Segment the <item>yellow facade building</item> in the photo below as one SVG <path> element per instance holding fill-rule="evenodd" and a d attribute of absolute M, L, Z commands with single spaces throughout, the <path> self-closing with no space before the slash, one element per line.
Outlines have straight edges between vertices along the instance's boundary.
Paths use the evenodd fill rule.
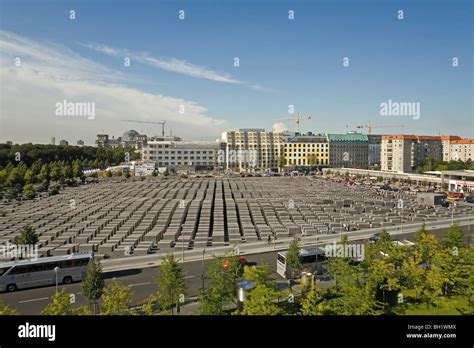
<path fill-rule="evenodd" d="M 304 135 L 302 136 L 298 136 L 288 139 L 284 146 L 285 166 L 288 167 L 298 167 L 325 166 L 329 166 L 329 144 L 326 135 Z"/>

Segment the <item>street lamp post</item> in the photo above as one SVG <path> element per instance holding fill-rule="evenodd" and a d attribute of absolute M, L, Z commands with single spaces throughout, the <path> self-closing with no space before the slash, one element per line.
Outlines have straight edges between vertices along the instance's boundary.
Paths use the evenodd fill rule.
<path fill-rule="evenodd" d="M 203 249 L 202 252 L 202 272 L 201 276 L 202 280 L 202 291 L 204 292 L 205 285 L 204 282 L 204 257 L 206 249 Z"/>
<path fill-rule="evenodd" d="M 454 202 L 453 201 L 452 216 L 452 225 L 454 225 L 454 208 L 456 207 L 456 203 Z"/>
<path fill-rule="evenodd" d="M 57 267 L 54 268 L 55 275 L 56 281 L 56 294 L 58 291 L 58 274 L 60 269 L 61 268 L 57 266 Z"/>
<path fill-rule="evenodd" d="M 184 262 L 185 256 L 184 250 L 184 246 L 185 242 L 184 244 L 185 237 L 183 231 L 181 235 L 182 237 L 182 259 Z"/>

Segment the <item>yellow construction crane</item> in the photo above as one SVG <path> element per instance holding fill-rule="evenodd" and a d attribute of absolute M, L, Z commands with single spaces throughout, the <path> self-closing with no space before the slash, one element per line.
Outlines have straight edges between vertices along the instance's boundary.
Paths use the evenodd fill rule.
<path fill-rule="evenodd" d="M 308 120 L 312 119 L 312 116 L 301 116 L 299 115 L 301 114 L 297 113 L 296 117 L 286 118 L 280 118 L 275 120 L 295 120 L 296 122 L 296 130 L 299 134 L 300 130 L 300 124 L 301 120 Z"/>
<path fill-rule="evenodd" d="M 403 125 L 375 125 L 377 126 L 372 125 L 371 121 L 369 121 L 367 125 L 357 125 L 356 128 L 360 129 L 367 128 L 367 134 L 371 134 L 372 132 L 372 128 L 392 128 L 390 127 L 397 128 L 402 128 L 405 126 Z"/>

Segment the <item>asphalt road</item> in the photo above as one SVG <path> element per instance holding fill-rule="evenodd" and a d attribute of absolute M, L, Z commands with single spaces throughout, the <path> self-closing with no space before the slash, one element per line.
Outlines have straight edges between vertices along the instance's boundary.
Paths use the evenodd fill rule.
<path fill-rule="evenodd" d="M 157 267 L 125 270 L 104 273 L 107 285 L 114 277 L 122 283 L 126 285 L 131 285 L 133 294 L 133 305 L 137 305 L 142 304 L 144 299 L 151 294 L 157 292 L 157 286 L 153 279 L 158 275 L 158 271 Z M 48 286 L 39 288 L 21 290 L 11 293 L 4 293 L 0 294 L 0 299 L 10 306 L 16 308 L 22 314 L 29 315 L 40 314 L 41 310 L 50 302 L 55 290 L 55 286 Z M 201 275 L 203 270 L 202 261 L 191 261 L 183 263 L 183 268 L 185 272 L 187 285 L 188 289 L 187 293 L 188 301 L 197 295 L 202 286 L 202 280 Z M 272 270 L 275 279 L 282 281 L 284 280 L 276 274 L 276 251 L 247 255 L 248 262 L 260 264 L 267 262 Z M 75 306 L 88 305 L 87 299 L 82 295 L 80 282 L 68 285 L 59 285 L 59 291 L 63 288 L 68 292 L 76 295 L 76 301 Z M 442 230 L 433 229 L 430 232 L 440 237 Z M 413 237 L 413 233 L 403 235 L 403 239 L 411 240 Z M 204 260 L 204 272 L 206 272 L 210 260 Z M 356 243 L 364 243 L 367 239 L 354 242 Z M 321 286 L 328 286 L 328 283 L 322 282 Z M 463 230 L 467 232 L 467 226 L 463 226 Z"/>
<path fill-rule="evenodd" d="M 137 305 L 142 304 L 145 298 L 158 290 L 154 280 L 158 273 L 158 267 L 151 268 L 136 269 L 121 271 L 109 272 L 104 274 L 106 284 L 110 282 L 115 278 L 125 285 L 131 285 L 133 294 L 133 305 Z M 44 307 L 50 302 L 55 290 L 55 286 L 47 286 L 45 287 L 21 290 L 17 290 L 16 292 L 0 294 L 0 299 L 10 306 L 16 308 L 22 314 L 28 315 L 39 314 Z M 196 297 L 202 286 L 202 261 L 195 261 L 183 263 L 187 285 L 187 297 Z M 88 300 L 82 295 L 80 282 L 68 285 L 59 285 L 59 291 L 64 288 L 68 293 L 72 293 L 76 295 L 76 301 L 75 306 L 88 305 Z M 253 255 L 248 258 L 249 262 L 255 262 L 260 265 L 266 260 L 274 272 L 276 269 L 276 252 L 272 252 L 258 255 Z M 207 272 L 207 266 L 211 260 L 204 260 L 204 271 Z"/>

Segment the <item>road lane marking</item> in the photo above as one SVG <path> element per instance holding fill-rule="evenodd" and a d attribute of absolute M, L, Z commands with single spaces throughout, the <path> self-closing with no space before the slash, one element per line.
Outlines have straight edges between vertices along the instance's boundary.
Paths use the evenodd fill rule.
<path fill-rule="evenodd" d="M 42 297 L 44 298 L 40 298 L 28 300 L 19 301 L 18 303 L 24 303 L 37 301 L 50 299 L 48 298 L 50 297 Z"/>
<path fill-rule="evenodd" d="M 152 283 L 150 282 L 146 282 L 142 283 L 132 284 L 130 285 L 131 287 L 135 286 L 148 285 Z"/>
<path fill-rule="evenodd" d="M 191 276 L 185 276 L 184 279 L 194 278 L 196 276 L 193 275 L 189 275 Z"/>

